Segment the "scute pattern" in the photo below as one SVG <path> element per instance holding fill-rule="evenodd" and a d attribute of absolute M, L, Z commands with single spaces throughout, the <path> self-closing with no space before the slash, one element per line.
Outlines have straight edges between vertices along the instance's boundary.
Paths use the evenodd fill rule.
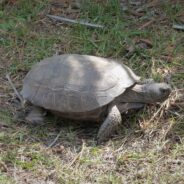
<path fill-rule="evenodd" d="M 83 55 L 72 54 L 68 55 L 54 56 L 43 60 L 32 68 L 25 78 L 22 93 L 23 97 L 28 100 L 35 105 L 43 107 L 46 109 L 62 112 L 80 112 L 91 111 L 95 109 L 99 108 L 109 103 L 114 100 L 114 98 L 118 96 L 124 92 L 126 88 L 132 86 L 139 78 L 126 66 L 112 60 L 107 59 L 99 57 Z"/>

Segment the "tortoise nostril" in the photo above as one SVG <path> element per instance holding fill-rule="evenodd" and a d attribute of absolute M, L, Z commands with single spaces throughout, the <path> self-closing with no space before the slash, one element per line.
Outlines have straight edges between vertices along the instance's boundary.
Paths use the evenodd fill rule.
<path fill-rule="evenodd" d="M 164 94 L 170 94 L 171 90 L 171 88 L 169 87 L 165 88 L 160 88 L 160 91 Z"/>
<path fill-rule="evenodd" d="M 167 89 L 162 88 L 159 90 L 163 93 L 166 93 L 167 91 Z"/>

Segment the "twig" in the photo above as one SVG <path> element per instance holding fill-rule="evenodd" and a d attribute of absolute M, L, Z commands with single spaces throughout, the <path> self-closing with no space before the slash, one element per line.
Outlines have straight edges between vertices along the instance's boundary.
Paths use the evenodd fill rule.
<path fill-rule="evenodd" d="M 75 157 L 68 166 L 69 169 L 77 160 L 80 160 L 83 154 L 85 146 L 85 143 L 83 142 L 81 150 Z"/>
<path fill-rule="evenodd" d="M 0 98 L 4 98 L 8 96 L 4 94 L 0 94 Z"/>
<path fill-rule="evenodd" d="M 140 17 L 141 17 L 145 14 L 131 10 L 128 10 L 128 12 L 135 16 Z"/>
<path fill-rule="evenodd" d="M 142 6 L 136 10 L 138 12 L 145 11 L 145 9 L 157 6 L 158 5 L 160 4 L 158 3 L 162 3 L 165 1 L 161 0 L 154 0 Z"/>
<path fill-rule="evenodd" d="M 19 99 L 21 103 L 21 106 L 24 107 L 25 102 L 21 95 L 20 94 L 17 90 L 12 81 L 9 75 L 10 74 L 6 74 L 6 77 L 10 85 L 13 89 L 15 93 Z"/>
<path fill-rule="evenodd" d="M 8 170 L 8 168 L 4 162 L 0 161 L 0 168 L 3 172 L 7 172 Z"/>
<path fill-rule="evenodd" d="M 165 110 L 172 114 L 176 116 L 181 117 L 181 116 L 178 112 L 169 110 Z"/>
<path fill-rule="evenodd" d="M 149 26 L 153 23 L 154 23 L 155 19 L 151 20 L 147 22 L 138 28 L 140 29 L 138 30 L 143 30 L 145 28 Z"/>
<path fill-rule="evenodd" d="M 184 30 L 184 25 L 182 25 L 174 24 L 173 27 L 174 29 L 183 30 Z"/>
<path fill-rule="evenodd" d="M 123 140 L 123 141 L 120 147 L 114 151 L 114 153 L 118 153 L 123 150 L 125 149 L 125 143 L 127 142 L 130 137 L 126 136 Z"/>
<path fill-rule="evenodd" d="M 165 105 L 166 107 L 167 99 L 166 101 L 162 103 L 157 111 L 156 111 L 148 122 L 150 123 L 151 122 L 156 118 L 154 117 L 158 117 L 156 116 L 161 112 L 164 107 Z M 159 120 L 161 116 L 162 115 L 160 115 Z"/>
<path fill-rule="evenodd" d="M 59 138 L 61 133 L 61 130 L 56 137 L 48 146 L 48 148 L 54 147 L 53 146 Z"/>
<path fill-rule="evenodd" d="M 48 15 L 46 16 L 52 19 L 57 21 L 61 21 L 69 23 L 78 24 L 84 25 L 91 28 L 104 28 L 104 26 L 95 24 L 89 23 L 85 21 L 79 20 L 75 20 L 67 18 L 66 18 L 59 16 L 52 15 Z"/>

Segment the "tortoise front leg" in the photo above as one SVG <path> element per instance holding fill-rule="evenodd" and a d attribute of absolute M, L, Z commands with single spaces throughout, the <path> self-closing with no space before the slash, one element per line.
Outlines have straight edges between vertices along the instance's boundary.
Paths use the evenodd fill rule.
<path fill-rule="evenodd" d="M 121 103 L 119 104 L 110 106 L 109 109 L 108 114 L 105 120 L 102 124 L 98 132 L 97 137 L 97 144 L 99 144 L 106 140 L 111 136 L 121 123 L 122 122 L 121 113 L 123 113 L 131 109 L 138 109 L 143 107 L 145 105 L 142 103 Z"/>
<path fill-rule="evenodd" d="M 97 137 L 97 144 L 99 144 L 108 139 L 112 134 L 118 127 L 120 124 L 122 120 L 121 118 L 121 114 L 119 110 L 116 105 L 113 105 L 109 107 L 108 115 L 107 116 L 105 120 L 102 124 L 98 132 Z"/>

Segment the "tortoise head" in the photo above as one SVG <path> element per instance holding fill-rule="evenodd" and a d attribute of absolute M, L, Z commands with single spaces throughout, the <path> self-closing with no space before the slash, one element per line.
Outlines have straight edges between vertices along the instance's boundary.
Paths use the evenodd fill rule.
<path fill-rule="evenodd" d="M 147 83 L 149 84 L 144 84 L 142 87 L 142 93 L 145 103 L 149 103 L 162 102 L 167 99 L 171 92 L 171 86 L 166 83 Z"/>

